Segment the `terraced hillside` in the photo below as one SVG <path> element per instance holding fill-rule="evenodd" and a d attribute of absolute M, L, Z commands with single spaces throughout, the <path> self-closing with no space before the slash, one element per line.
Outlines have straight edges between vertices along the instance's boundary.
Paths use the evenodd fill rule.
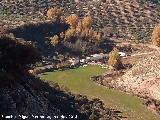
<path fill-rule="evenodd" d="M 43 21 L 47 18 L 45 16 L 47 9 L 51 7 L 58 6 L 64 7 L 65 13 L 69 14 L 72 13 L 76 13 L 80 15 L 78 16 L 83 16 L 89 14 L 94 18 L 95 23 L 93 26 L 98 29 L 102 27 L 102 29 L 107 36 L 108 34 L 109 33 L 113 33 L 116 37 L 131 38 L 141 40 L 149 40 L 149 37 L 153 27 L 160 21 L 160 6 L 157 1 L 153 3 L 153 2 L 148 0 L 144 3 L 143 0 L 106 0 L 106 2 L 95 2 L 91 0 L 90 1 L 86 0 L 80 1 L 82 0 L 76 1 L 78 0 L 60 0 L 62 1 L 54 0 L 11 0 L 15 2 L 5 2 L 5 0 L 0 2 L 0 20 L 2 21 L 0 24 L 4 25 L 8 24 L 14 26 L 23 24 L 27 22 L 35 21 L 35 22 L 39 21 Z"/>

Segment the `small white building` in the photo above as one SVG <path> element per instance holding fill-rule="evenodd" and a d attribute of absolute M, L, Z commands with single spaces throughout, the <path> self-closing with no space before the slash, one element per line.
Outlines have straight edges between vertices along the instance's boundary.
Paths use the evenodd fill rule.
<path fill-rule="evenodd" d="M 90 60 L 99 60 L 104 59 L 108 57 L 108 55 L 101 53 L 99 54 L 95 54 L 91 55 Z"/>
<path fill-rule="evenodd" d="M 126 53 L 122 52 L 119 52 L 119 55 L 122 57 L 126 57 L 127 56 Z"/>

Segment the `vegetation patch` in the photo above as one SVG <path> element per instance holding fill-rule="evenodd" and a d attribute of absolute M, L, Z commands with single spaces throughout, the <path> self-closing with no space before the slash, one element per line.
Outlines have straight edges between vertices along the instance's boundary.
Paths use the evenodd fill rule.
<path fill-rule="evenodd" d="M 112 108 L 121 110 L 125 117 L 126 116 L 127 116 L 129 120 L 150 120 L 154 119 L 155 120 L 159 120 L 159 117 L 153 114 L 151 111 L 147 110 L 143 104 L 143 100 L 140 99 L 136 97 L 129 95 L 125 93 L 110 89 L 100 86 L 97 85 L 91 80 L 90 79 L 91 76 L 104 73 L 106 70 L 96 66 L 89 66 L 84 68 L 82 67 L 80 68 L 63 71 L 60 71 L 48 72 L 40 77 L 48 81 L 53 81 L 57 83 L 61 86 L 66 86 L 69 90 L 71 92 L 75 93 L 79 93 L 83 95 L 85 95 L 90 98 L 97 98 L 101 99 L 104 103 L 106 105 Z M 61 76 L 66 76 L 63 78 L 59 76 Z"/>

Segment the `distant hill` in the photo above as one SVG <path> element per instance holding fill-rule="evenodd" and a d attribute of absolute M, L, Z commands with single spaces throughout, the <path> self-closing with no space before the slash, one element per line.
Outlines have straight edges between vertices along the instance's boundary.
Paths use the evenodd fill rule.
<path fill-rule="evenodd" d="M 6 2 L 2 1 L 0 4 L 0 18 L 2 22 L 1 24 L 5 24 L 7 23 L 17 25 L 32 21 L 39 21 L 39 20 L 43 21 L 46 19 L 45 15 L 47 10 L 51 7 L 58 6 L 64 7 L 64 8 L 66 15 L 72 13 L 76 13 L 80 16 L 85 16 L 83 15 L 89 14 L 93 16 L 95 22 L 96 23 L 92 26 L 98 29 L 102 29 L 107 36 L 110 33 L 118 37 L 126 38 L 130 38 L 132 36 L 133 39 L 144 40 L 149 40 L 149 37 L 152 30 L 155 25 L 159 23 L 160 19 L 160 7 L 159 0 L 131 0 L 133 1 L 127 0 L 103 0 L 106 1 L 105 3 L 100 1 L 98 2 L 79 0 L 79 2 L 75 2 L 75 0 L 63 0 L 59 1 L 55 0 L 21 0 L 21 2 Z"/>

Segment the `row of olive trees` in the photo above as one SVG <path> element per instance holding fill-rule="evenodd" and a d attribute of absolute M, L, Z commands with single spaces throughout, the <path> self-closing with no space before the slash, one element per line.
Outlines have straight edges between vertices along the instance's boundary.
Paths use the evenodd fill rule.
<path fill-rule="evenodd" d="M 121 60 L 119 53 L 119 50 L 116 48 L 115 48 L 110 52 L 109 57 L 108 64 L 112 66 L 113 68 L 118 69 L 119 69 L 123 66 Z M 152 45 L 159 47 L 160 47 L 160 24 L 156 26 L 155 27 L 153 30 L 151 38 L 152 41 Z"/>

